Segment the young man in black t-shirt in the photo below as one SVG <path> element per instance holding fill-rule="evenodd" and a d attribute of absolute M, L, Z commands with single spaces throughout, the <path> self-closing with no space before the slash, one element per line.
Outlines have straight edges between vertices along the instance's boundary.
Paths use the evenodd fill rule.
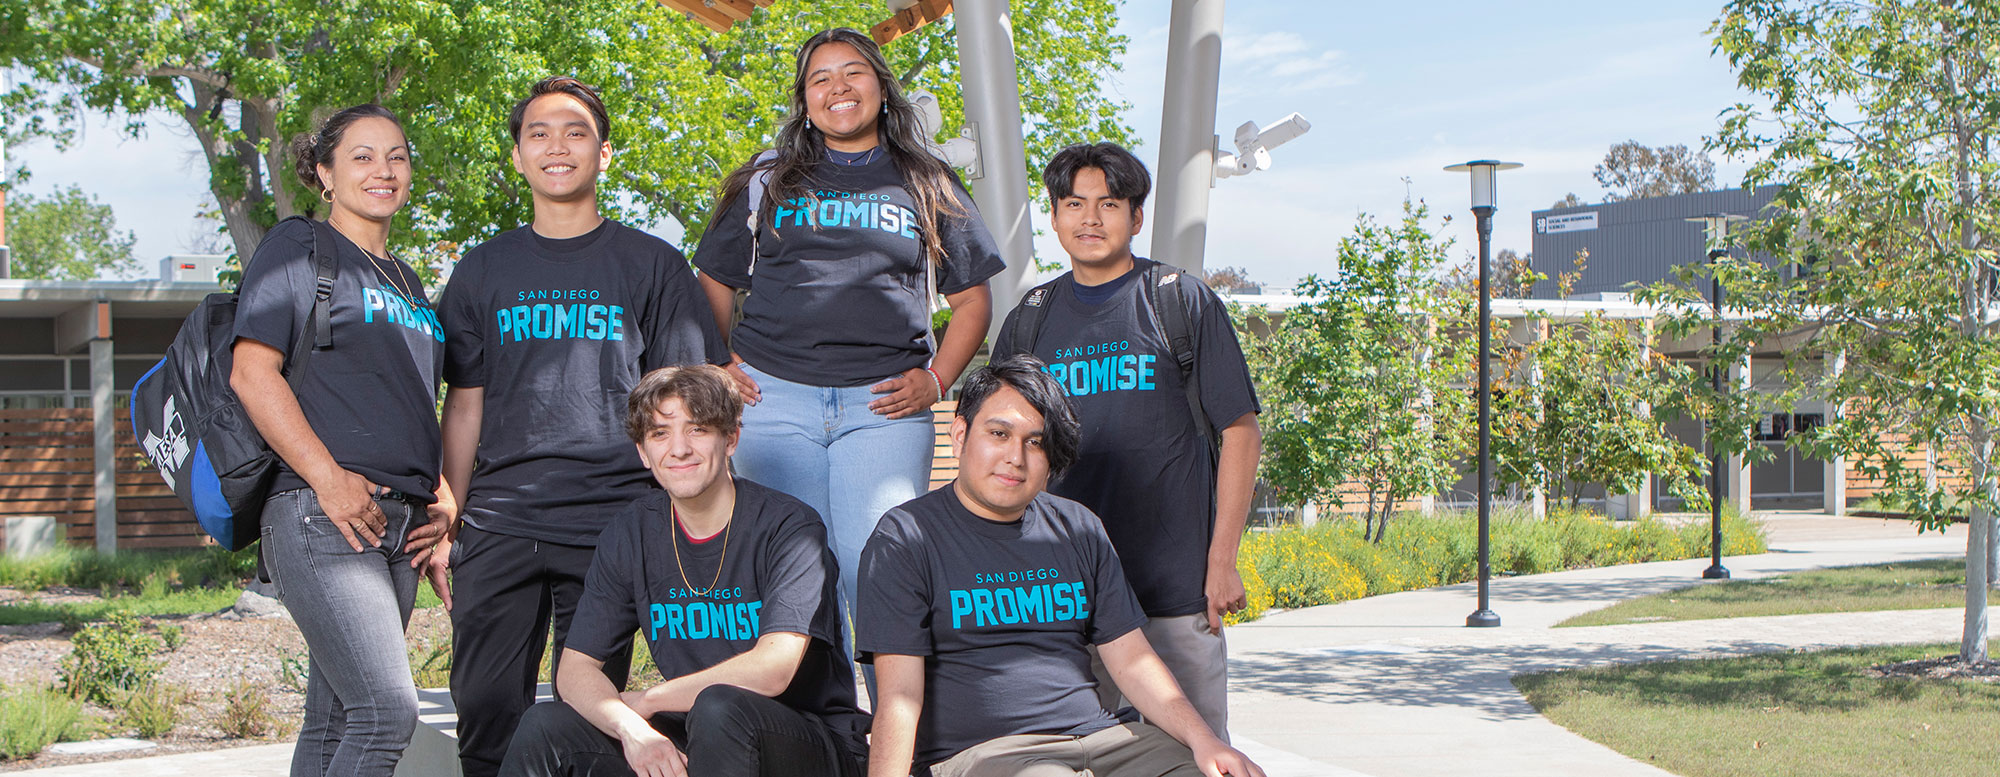
<path fill-rule="evenodd" d="M 510 116 L 514 163 L 533 195 L 534 222 L 477 246 L 457 265 L 440 304 L 446 334 L 443 473 L 463 510 L 448 553 L 432 557 L 451 568 L 454 591 L 443 591 L 454 623 L 451 691 L 457 710 L 461 764 L 467 777 L 492 776 L 522 713 L 533 701 L 533 687 L 550 631 L 559 660 L 599 533 L 616 512 L 653 488 L 644 467 L 620 433 L 625 395 L 647 371 L 669 365 L 724 361 L 727 356 L 684 256 L 664 241 L 600 216 L 595 181 L 613 156 L 607 114 L 595 91 L 569 77 L 538 82 Z M 622 686 L 630 658 L 606 655 L 605 669 Z"/>
<path fill-rule="evenodd" d="M 1066 147 L 1051 159 L 1043 175 L 1053 206 L 1052 227 L 1071 259 L 1072 271 L 1030 294 L 1010 313 L 992 350 L 996 354 L 1032 352 L 1070 395 L 1084 427 L 1078 461 L 1049 491 L 1080 502 L 1100 516 L 1147 616 L 1146 635 L 1208 725 L 1227 742 L 1226 653 L 1221 617 L 1247 603 L 1236 559 L 1251 500 L 1261 443 L 1253 384 L 1226 310 L 1215 294 L 1199 281 L 1166 268 L 1147 274 L 1157 263 L 1133 256 L 1130 243 L 1143 224 L 1142 206 L 1151 184 L 1143 163 L 1114 143 Z M 1194 364 L 1186 380 L 1162 322 L 1183 311 Z M 1118 682 L 1099 665 L 1099 698 L 1109 710 L 1122 706 Z M 1032 306 L 1041 308 L 1039 331 L 1017 337 L 1017 324 Z M 1205 422 L 1190 407 L 1190 382 Z"/>
<path fill-rule="evenodd" d="M 859 776 L 869 718 L 857 708 L 853 669 L 844 650 L 835 593 L 835 566 L 819 517 L 798 499 L 730 475 L 729 463 L 738 441 L 743 404 L 730 377 L 720 367 L 706 366 L 662 369 L 646 376 L 630 394 L 626 431 L 664 493 L 652 492 L 631 503 L 602 534 L 555 680 L 561 701 L 537 704 L 524 715 L 500 772 L 506 775 L 654 774 Z M 646 690 L 620 693 L 601 670 L 606 658 L 629 654 L 635 630 L 646 639 L 665 682 Z"/>
<path fill-rule="evenodd" d="M 1059 386 L 1032 357 L 1016 355 L 992 363 L 969 376 L 950 431 L 961 474 L 950 484 L 886 513 L 864 550 L 856 621 L 857 649 L 876 667 L 877 693 L 869 766 L 870 777 L 903 777 L 915 766 L 937 777 L 1007 776 L 1041 763 L 1101 775 L 1220 775 L 1263 777 L 1260 769 L 1213 734 L 1183 694 L 1140 630 L 1146 620 L 1120 569 L 1115 552 L 1096 517 L 1076 502 L 1043 493 L 1051 476 L 1063 472 L 1077 453 L 1078 423 Z M 1098 704 L 1090 671 L 1092 646 L 1148 723 L 1124 722 Z"/>

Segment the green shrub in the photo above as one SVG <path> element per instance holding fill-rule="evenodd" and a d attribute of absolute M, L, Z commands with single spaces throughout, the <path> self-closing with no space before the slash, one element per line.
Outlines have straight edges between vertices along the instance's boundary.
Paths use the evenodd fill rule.
<path fill-rule="evenodd" d="M 181 708 L 189 696 L 187 689 L 179 685 L 148 681 L 124 693 L 118 703 L 117 722 L 119 726 L 134 730 L 141 739 L 152 739 L 162 737 L 171 731 L 179 721 Z"/>
<path fill-rule="evenodd" d="M 216 726 L 227 736 L 241 738 L 261 738 L 278 731 L 278 723 L 270 709 L 268 698 L 257 686 L 243 679 L 225 693 L 225 704 Z"/>
<path fill-rule="evenodd" d="M 256 555 L 254 548 L 231 552 L 213 546 L 189 550 L 133 550 L 107 556 L 86 548 L 63 546 L 50 552 L 25 559 L 0 558 L 0 585 L 36 590 L 53 586 L 93 589 L 148 588 L 159 592 L 187 586 L 213 588 L 237 585 L 254 574 Z"/>
<path fill-rule="evenodd" d="M 110 707 L 120 696 L 119 691 L 128 691 L 145 685 L 161 670 L 161 663 L 153 658 L 163 647 L 158 639 L 144 632 L 143 626 L 134 618 L 123 614 L 113 614 L 107 622 L 85 626 L 72 637 L 72 651 L 59 663 L 59 676 L 64 690 L 72 696 Z"/>
<path fill-rule="evenodd" d="M 1253 620 L 1269 607 L 1298 608 L 1467 581 L 1476 576 L 1476 517 L 1467 512 L 1396 516 L 1381 543 L 1363 540 L 1360 521 L 1335 519 L 1313 525 L 1254 532 L 1245 538 L 1238 560 L 1250 606 L 1230 619 L 1232 623 Z M 1521 509 L 1508 508 L 1490 517 L 1491 561 L 1495 574 L 1533 574 L 1599 566 L 1702 557 L 1708 554 L 1707 522 L 1674 527 L 1658 520 L 1616 521 L 1581 511 L 1558 509 L 1537 520 Z M 1765 552 L 1761 526 L 1728 512 L 1724 520 L 1725 555 L 1742 555 Z"/>
<path fill-rule="evenodd" d="M 84 714 L 82 705 L 73 698 L 48 688 L 24 688 L 0 692 L 0 759 L 11 760 L 31 757 L 50 744 L 62 741 L 71 741 L 88 737 L 92 729 L 91 722 Z"/>
<path fill-rule="evenodd" d="M 178 651 L 186 642 L 185 630 L 183 626 L 176 624 L 158 624 L 156 628 L 164 648 L 168 652 Z"/>

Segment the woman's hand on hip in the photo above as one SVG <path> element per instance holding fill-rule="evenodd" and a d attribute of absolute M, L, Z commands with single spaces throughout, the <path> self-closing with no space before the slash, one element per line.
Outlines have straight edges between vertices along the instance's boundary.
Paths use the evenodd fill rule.
<path fill-rule="evenodd" d="M 725 366 L 725 370 L 735 381 L 742 399 L 748 405 L 756 405 L 761 399 L 761 391 L 756 381 L 746 374 L 743 369 L 744 362 L 737 354 L 731 353 L 731 362 Z"/>
<path fill-rule="evenodd" d="M 870 393 L 887 395 L 871 402 L 868 407 L 872 412 L 893 419 L 899 419 L 930 409 L 939 399 L 938 383 L 925 368 L 917 367 L 870 387 Z"/>
<path fill-rule="evenodd" d="M 321 509 L 357 553 L 363 551 L 365 542 L 367 546 L 379 547 L 386 527 L 386 516 L 375 500 L 376 496 L 388 493 L 390 489 L 370 482 L 367 478 L 347 470 L 339 469 L 330 483 L 312 486 Z"/>

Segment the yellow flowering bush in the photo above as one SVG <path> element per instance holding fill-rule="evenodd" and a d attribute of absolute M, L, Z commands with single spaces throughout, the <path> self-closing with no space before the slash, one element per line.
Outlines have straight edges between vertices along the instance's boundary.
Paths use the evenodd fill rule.
<path fill-rule="evenodd" d="M 1229 618 L 1230 624 L 1254 620 L 1270 608 L 1294 609 L 1471 580 L 1476 574 L 1476 518 L 1471 512 L 1397 515 L 1383 542 L 1363 540 L 1360 521 L 1335 519 L 1310 526 L 1254 531 L 1244 539 L 1238 561 L 1249 601 L 1247 609 Z M 1618 521 L 1581 511 L 1555 510 L 1540 520 L 1519 511 L 1502 511 L 1491 522 L 1492 560 L 1496 574 L 1531 574 L 1600 566 L 1702 557 L 1708 554 L 1708 524 L 1704 521 L 1675 526 L 1653 519 Z M 1743 555 L 1765 552 L 1762 526 L 1730 513 L 1724 519 L 1724 554 Z"/>

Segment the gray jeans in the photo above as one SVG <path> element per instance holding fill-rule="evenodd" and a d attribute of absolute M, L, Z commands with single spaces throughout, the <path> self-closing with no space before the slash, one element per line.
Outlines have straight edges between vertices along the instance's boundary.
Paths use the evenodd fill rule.
<path fill-rule="evenodd" d="M 274 493 L 266 502 L 261 531 L 264 557 L 282 598 L 307 643 L 310 656 L 304 715 L 291 766 L 291 777 L 361 776 L 390 777 L 417 724 L 417 696 L 409 666 L 404 636 L 419 576 L 403 547 L 407 533 L 427 521 L 423 510 L 396 496 L 376 499 L 387 518 L 382 547 L 367 547 L 357 554 L 326 516 L 310 488 Z"/>
<path fill-rule="evenodd" d="M 1208 632 L 1205 612 L 1192 615 L 1153 618 L 1142 628 L 1147 641 L 1168 669 L 1187 698 L 1215 735 L 1225 743 L 1231 742 L 1228 731 L 1226 641 L 1222 634 Z M 1128 703 L 1093 646 L 1091 650 L 1092 669 L 1098 683 L 1097 690 L 1101 705 L 1114 712 Z"/>

